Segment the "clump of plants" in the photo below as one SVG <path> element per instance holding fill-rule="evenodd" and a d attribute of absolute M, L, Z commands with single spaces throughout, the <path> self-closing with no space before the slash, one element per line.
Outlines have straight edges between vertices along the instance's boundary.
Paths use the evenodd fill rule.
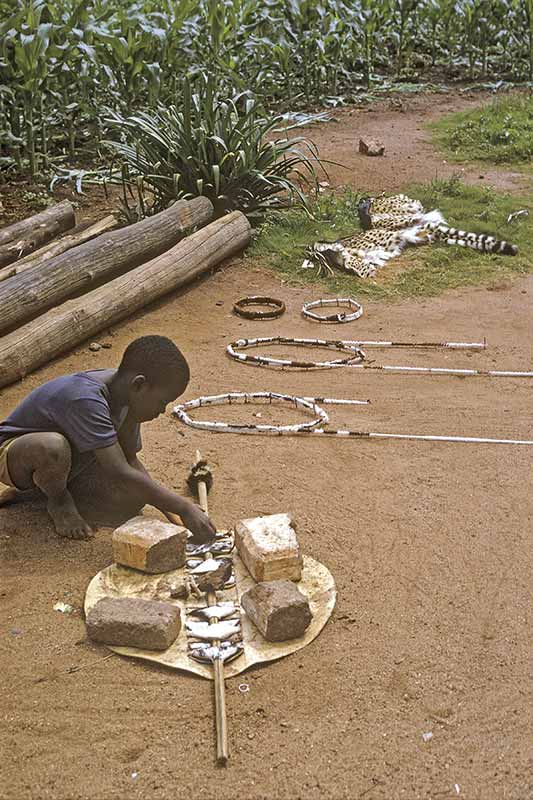
<path fill-rule="evenodd" d="M 530 163 L 533 157 L 533 95 L 523 95 L 519 94 L 496 99 L 483 108 L 451 115 L 433 125 L 440 144 L 457 160 L 480 160 L 495 163 Z"/>
<path fill-rule="evenodd" d="M 262 216 L 265 211 L 307 204 L 305 189 L 316 187 L 316 168 L 318 156 L 313 145 L 302 137 L 276 138 L 276 130 L 282 123 L 282 117 L 268 115 L 255 97 L 245 92 L 228 99 L 217 94 L 211 79 L 202 78 L 195 91 L 188 79 L 184 83 L 181 106 L 159 107 L 155 110 L 129 115 L 113 112 L 106 121 L 115 138 L 106 142 L 120 163 L 121 180 L 130 190 L 130 197 L 136 196 L 141 214 L 156 213 L 176 200 L 204 196 L 211 200 L 218 215 L 238 209 L 252 218 Z"/>

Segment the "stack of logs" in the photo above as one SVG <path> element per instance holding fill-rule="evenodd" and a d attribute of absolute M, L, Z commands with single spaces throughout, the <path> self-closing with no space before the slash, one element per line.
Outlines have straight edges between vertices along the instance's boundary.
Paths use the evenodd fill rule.
<path fill-rule="evenodd" d="M 250 225 L 243 213 L 235 212 L 212 222 L 214 208 L 205 196 L 186 201 L 178 201 L 164 211 L 121 229 L 113 215 L 83 230 L 75 229 L 74 209 L 68 201 L 58 203 L 40 214 L 0 230 L 0 388 L 25 377 L 28 373 L 162 296 L 184 285 L 246 247 L 250 239 Z M 55 240 L 58 235 L 69 230 L 73 232 Z"/>

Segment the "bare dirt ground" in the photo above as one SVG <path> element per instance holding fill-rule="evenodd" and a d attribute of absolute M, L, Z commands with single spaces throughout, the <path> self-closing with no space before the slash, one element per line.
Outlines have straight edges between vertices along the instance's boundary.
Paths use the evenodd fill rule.
<path fill-rule="evenodd" d="M 312 798 L 526 800 L 533 796 L 533 706 L 531 538 L 533 511 L 530 449 L 516 446 L 248 437 L 195 432 L 166 416 L 144 427 L 144 462 L 157 479 L 182 492 L 196 447 L 215 465 L 212 516 L 222 528 L 244 516 L 289 510 L 296 518 L 304 551 L 327 565 L 337 580 L 338 604 L 331 620 L 316 641 L 301 652 L 228 681 L 227 696 L 232 759 L 226 770 L 215 769 L 211 685 L 206 681 L 116 656 L 97 663 L 108 651 L 87 642 L 81 609 L 88 580 L 111 561 L 110 531 L 101 529 L 89 544 L 59 540 L 38 504 L 0 510 L 2 703 L 0 797 L 6 800 L 52 798 L 56 800 L 139 798 Z M 279 277 L 238 258 L 211 277 L 169 297 L 100 337 L 113 347 L 93 354 L 84 345 L 0 394 L 0 418 L 37 384 L 70 371 L 116 365 L 126 344 L 138 335 L 157 333 L 172 337 L 189 356 L 193 376 L 186 398 L 232 390 L 280 390 L 300 394 L 372 399 L 370 407 L 332 411 L 332 424 L 380 431 L 532 438 L 531 390 L 527 381 L 403 376 L 340 371 L 288 374 L 242 366 L 225 358 L 224 344 L 240 335 L 289 335 L 426 340 L 488 340 L 489 348 L 481 352 L 376 353 L 378 362 L 532 369 L 531 304 L 533 277 L 497 287 L 450 292 L 437 300 L 368 305 L 358 323 L 323 327 L 300 318 L 301 302 L 320 293 L 282 286 Z M 409 100 L 405 111 L 341 112 L 338 125 L 312 129 L 325 155 L 347 164 L 350 169 L 333 173 L 333 181 L 387 190 L 451 170 L 431 146 L 421 124 L 429 117 L 475 100 L 442 96 Z M 257 292 L 285 298 L 289 310 L 279 321 L 248 323 L 230 314 L 234 299 Z M 391 155 L 385 159 L 365 159 L 356 153 L 360 133 L 379 133 Z M 485 168 L 485 179 L 518 190 L 521 176 Z M 52 609 L 59 599 L 78 609 L 70 617 Z M 248 694 L 237 691 L 243 680 L 251 686 Z M 216 418 L 230 418 L 225 407 Z"/>
<path fill-rule="evenodd" d="M 522 192 L 531 182 L 527 175 L 517 170 L 500 168 L 486 164 L 468 165 L 451 163 L 441 154 L 436 153 L 424 124 L 450 113 L 468 110 L 490 101 L 490 96 L 477 92 L 453 93 L 447 94 L 422 94 L 409 97 L 384 99 L 365 108 L 335 110 L 331 115 L 337 122 L 311 126 L 304 133 L 319 146 L 323 157 L 343 165 L 327 164 L 326 168 L 333 185 L 338 186 L 346 185 L 376 193 L 403 190 L 409 183 L 430 181 L 435 178 L 446 178 L 458 172 L 464 175 L 465 181 L 479 185 L 489 184 L 502 191 Z M 359 137 L 377 138 L 385 145 L 385 157 L 363 157 L 358 153 Z"/>

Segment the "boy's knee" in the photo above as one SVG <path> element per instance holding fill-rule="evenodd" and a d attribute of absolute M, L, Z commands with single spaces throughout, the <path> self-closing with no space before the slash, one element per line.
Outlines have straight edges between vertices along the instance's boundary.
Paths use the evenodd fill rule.
<path fill-rule="evenodd" d="M 67 439 L 61 434 L 54 432 L 43 432 L 23 435 L 13 443 L 8 452 L 8 470 L 13 485 L 19 489 L 24 490 L 31 488 L 34 484 L 42 488 L 42 479 L 49 478 L 56 480 L 66 480 L 70 470 L 71 462 L 71 450 Z"/>
<path fill-rule="evenodd" d="M 36 448 L 39 460 L 44 467 L 47 464 L 57 465 L 63 463 L 70 465 L 71 455 L 71 451 L 70 446 L 67 440 L 62 434 L 54 432 L 48 432 L 42 434 Z"/>

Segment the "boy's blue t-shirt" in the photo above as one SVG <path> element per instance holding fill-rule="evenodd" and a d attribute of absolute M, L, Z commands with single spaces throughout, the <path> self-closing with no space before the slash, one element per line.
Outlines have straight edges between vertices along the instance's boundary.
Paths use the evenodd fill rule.
<path fill-rule="evenodd" d="M 118 432 L 127 415 L 128 406 L 121 408 L 117 416 L 112 414 L 109 403 L 109 390 L 103 381 L 110 374 L 110 370 L 93 370 L 60 377 L 46 383 L 31 392 L 0 425 L 0 445 L 8 439 L 28 433 L 45 432 L 57 432 L 63 434 L 71 446 L 72 456 L 71 479 L 94 461 L 93 451 L 113 445 L 118 439 Z M 141 449 L 140 426 L 137 424 L 137 452 Z"/>

